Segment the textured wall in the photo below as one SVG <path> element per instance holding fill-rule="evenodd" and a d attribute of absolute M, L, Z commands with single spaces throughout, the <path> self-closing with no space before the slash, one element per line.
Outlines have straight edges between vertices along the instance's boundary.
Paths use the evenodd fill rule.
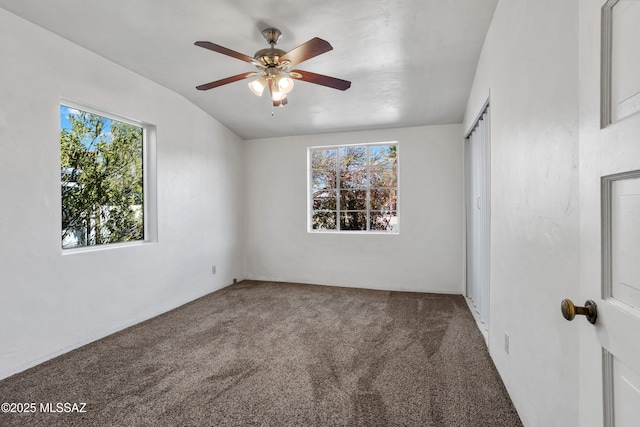
<path fill-rule="evenodd" d="M 0 29 L 11 37 L 0 37 L 0 56 L 5 59 L 0 71 L 0 230 L 0 368 L 1 378 L 112 332 L 160 313 L 231 283 L 234 277 L 243 278 L 242 188 L 242 140 L 180 96 L 0 9 Z M 157 126 L 157 172 L 158 242 L 120 248 L 62 255 L 60 243 L 61 204 L 60 199 L 59 105 L 61 96 Z M 217 264 L 217 275 L 211 275 L 212 264 Z"/>
<path fill-rule="evenodd" d="M 245 147 L 246 266 L 248 278 L 398 290 L 455 293 L 463 293 L 463 206 L 462 185 L 463 151 L 462 129 L 460 125 L 447 125 L 268 139 L 247 141 Z M 319 233 L 307 233 L 307 147 L 314 146 L 378 142 L 399 141 L 400 234 L 394 235 Z"/>
<path fill-rule="evenodd" d="M 540 1 L 513 0 L 499 2 L 480 60 L 463 127 L 467 130 L 489 95 L 491 104 L 491 225 L 490 352 L 526 426 L 576 425 L 578 414 L 578 342 L 576 325 L 569 324 L 560 316 L 559 301 L 579 293 L 578 125 L 578 1 L 544 0 Z M 510 353 L 504 351 L 505 333 L 510 335 Z"/>

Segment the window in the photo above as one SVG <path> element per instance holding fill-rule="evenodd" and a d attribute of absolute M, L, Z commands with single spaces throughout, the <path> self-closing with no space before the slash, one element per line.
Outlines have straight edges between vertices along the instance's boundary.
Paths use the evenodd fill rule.
<path fill-rule="evenodd" d="M 63 249 L 101 245 L 145 240 L 145 209 L 144 154 L 146 130 L 145 125 L 124 119 L 104 116 L 68 105 L 60 105 L 61 194 L 62 206 L 61 241 Z"/>
<path fill-rule="evenodd" d="M 398 233 L 398 172 L 397 143 L 354 145 L 326 147 L 309 147 L 309 164 L 310 200 L 309 231 L 345 231 Z"/>

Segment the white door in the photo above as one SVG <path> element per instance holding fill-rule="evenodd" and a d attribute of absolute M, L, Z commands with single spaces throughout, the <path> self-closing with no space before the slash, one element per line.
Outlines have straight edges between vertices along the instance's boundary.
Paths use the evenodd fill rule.
<path fill-rule="evenodd" d="M 467 263 L 466 278 L 466 294 L 474 315 L 483 334 L 487 337 L 489 328 L 489 277 L 490 199 L 489 195 L 490 163 L 489 153 L 490 147 L 489 105 L 482 113 L 465 141 L 466 173 L 465 191 L 466 195 L 466 259 Z"/>
<path fill-rule="evenodd" d="M 579 50 L 580 80 L 580 148 L 579 153 L 580 189 L 581 277 L 580 294 L 573 297 L 575 305 L 582 305 L 587 300 L 593 300 L 597 306 L 597 320 L 593 325 L 580 316 L 574 320 L 576 333 L 580 333 L 579 426 L 640 426 L 640 0 L 580 0 L 580 46 Z"/>

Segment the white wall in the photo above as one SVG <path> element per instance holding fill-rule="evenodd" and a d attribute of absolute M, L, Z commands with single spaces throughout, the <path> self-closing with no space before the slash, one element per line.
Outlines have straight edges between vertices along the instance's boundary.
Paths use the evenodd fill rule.
<path fill-rule="evenodd" d="M 491 238 L 490 353 L 526 426 L 576 425 L 578 417 L 578 327 L 562 319 L 559 308 L 562 298 L 577 298 L 579 270 L 578 151 L 578 0 L 501 0 L 498 6 L 484 46 L 468 106 L 464 126 L 468 130 L 490 92 L 491 112 Z M 510 335 L 510 354 L 504 351 L 504 333 Z"/>
<path fill-rule="evenodd" d="M 0 9 L 0 56 L 3 60 L 0 71 L 0 246 L 0 379 L 65 351 L 170 309 L 243 278 L 242 169 L 242 140 L 180 96 Z M 59 105 L 61 95 L 105 110 L 157 125 L 158 242 L 130 247 L 63 255 L 60 246 L 61 204 L 60 200 Z M 217 264 L 217 275 L 211 275 L 212 264 Z"/>
<path fill-rule="evenodd" d="M 245 142 L 245 189 L 246 272 L 248 278 L 394 290 L 454 293 L 463 293 L 463 194 L 463 152 L 462 129 L 460 125 L 435 126 L 255 140 Z M 399 235 L 321 234 L 307 232 L 307 148 L 311 146 L 379 142 L 399 141 L 399 173 L 400 231 Z"/>

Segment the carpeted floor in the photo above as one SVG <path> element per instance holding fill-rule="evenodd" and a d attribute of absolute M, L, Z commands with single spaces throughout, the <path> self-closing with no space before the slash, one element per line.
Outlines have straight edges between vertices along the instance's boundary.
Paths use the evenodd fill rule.
<path fill-rule="evenodd" d="M 522 426 L 489 355 L 487 349 L 462 296 L 391 292 L 268 282 L 244 281 L 1 381 L 0 400 L 6 402 L 36 403 L 36 413 L 0 413 L 0 426 L 247 426 Z M 74 406 L 55 406 L 59 403 L 86 403 L 83 413 L 63 411 Z"/>

